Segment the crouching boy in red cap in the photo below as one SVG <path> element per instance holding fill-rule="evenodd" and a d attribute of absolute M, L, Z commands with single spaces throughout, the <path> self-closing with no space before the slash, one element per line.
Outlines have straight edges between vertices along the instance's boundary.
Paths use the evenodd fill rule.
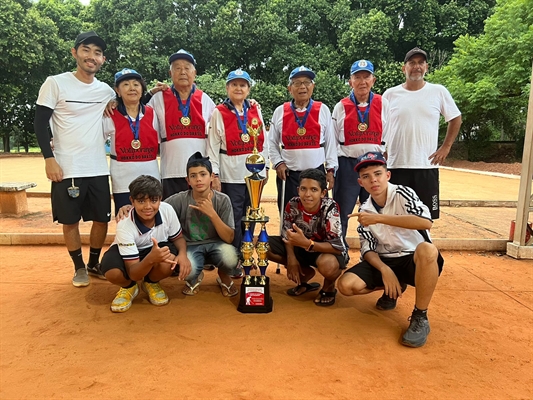
<path fill-rule="evenodd" d="M 408 187 L 389 183 L 390 173 L 387 169 L 385 159 L 381 153 L 369 152 L 359 158 L 355 168 L 359 175 L 358 183 L 371 195 L 360 208 L 358 213 L 351 214 L 350 217 L 357 217 L 359 224 L 358 230 L 361 246 L 361 262 L 350 269 L 339 279 L 338 286 L 340 292 L 347 296 L 365 294 L 384 288 L 384 293 L 375 306 L 381 310 L 390 310 L 396 308 L 396 302 L 408 284 L 416 287 L 416 300 L 409 327 L 402 337 L 402 344 L 411 347 L 419 347 L 425 344 L 430 331 L 427 310 L 444 263 L 438 249 L 430 242 L 429 231 L 432 225 L 431 214 L 412 189 Z"/>

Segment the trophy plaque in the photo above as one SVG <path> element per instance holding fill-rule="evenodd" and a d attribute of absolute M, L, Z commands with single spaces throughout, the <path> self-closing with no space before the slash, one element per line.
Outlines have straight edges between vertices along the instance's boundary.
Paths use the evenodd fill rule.
<path fill-rule="evenodd" d="M 259 206 L 262 192 L 267 179 L 259 174 L 265 167 L 265 158 L 257 151 L 257 139 L 263 126 L 255 119 L 247 127 L 248 134 L 253 138 L 253 152 L 246 159 L 246 168 L 253 174 L 244 178 L 245 180 L 250 198 L 251 204 L 242 220 L 245 224 L 245 228 L 241 250 L 244 260 L 242 264 L 245 274 L 241 286 L 238 310 L 243 313 L 268 313 L 272 311 L 273 301 L 270 295 L 270 288 L 269 279 L 266 275 L 266 270 L 268 266 L 267 253 L 269 248 L 266 224 L 270 218 L 264 214 L 264 210 Z M 253 236 L 256 223 L 260 225 L 260 231 L 257 241 L 254 246 Z M 251 275 L 255 267 L 259 267 L 260 275 Z M 254 250 L 257 255 L 257 263 L 254 258 Z"/>

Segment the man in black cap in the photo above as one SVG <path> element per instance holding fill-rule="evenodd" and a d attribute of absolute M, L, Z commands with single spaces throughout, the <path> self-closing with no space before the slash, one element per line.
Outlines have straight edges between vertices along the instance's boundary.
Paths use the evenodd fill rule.
<path fill-rule="evenodd" d="M 389 183 L 390 175 L 383 154 L 376 152 L 368 152 L 359 158 L 355 168 L 359 176 L 359 184 L 371 195 L 360 208 L 358 213 L 349 215 L 358 218 L 359 225 L 358 230 L 361 246 L 361 262 L 350 269 L 338 280 L 338 287 L 341 293 L 347 296 L 366 294 L 376 290 L 384 289 L 384 293 L 375 306 L 381 310 L 393 310 L 396 306 L 397 298 L 401 296 L 407 285 L 416 286 L 416 300 L 409 327 L 402 337 L 402 344 L 411 347 L 419 347 L 425 344 L 430 330 L 427 311 L 444 262 L 438 250 L 431 242 L 429 233 L 432 223 L 428 208 L 423 204 L 412 189 L 408 187 Z"/>
<path fill-rule="evenodd" d="M 382 98 L 388 100 L 390 113 L 388 120 L 389 132 L 384 139 L 388 156 L 388 164 L 391 175 L 391 183 L 405 185 L 414 189 L 420 198 L 429 209 L 433 219 L 439 218 L 439 171 L 438 166 L 444 162 L 458 133 L 462 122 L 461 114 L 448 90 L 444 86 L 424 81 L 424 77 L 428 70 L 427 55 L 425 51 L 416 46 L 406 54 L 402 70 L 407 78 L 404 84 L 386 90 Z M 439 118 L 442 114 L 448 124 L 446 136 L 442 145 L 438 147 Z"/>
<path fill-rule="evenodd" d="M 53 220 L 63 224 L 63 233 L 66 245 L 75 267 L 75 272 L 72 282 L 75 287 L 82 287 L 89 285 L 88 274 L 102 277 L 99 268 L 99 257 L 107 232 L 107 225 L 110 218 L 110 204 L 109 171 L 106 157 L 102 123 L 102 116 L 108 102 L 115 98 L 115 93 L 108 85 L 97 80 L 95 76 L 105 60 L 104 52 L 107 44 L 93 31 L 79 34 L 70 52 L 76 61 L 76 71 L 48 77 L 40 90 L 37 103 L 34 126 L 40 148 L 45 159 L 46 176 L 52 181 L 51 194 Z M 90 236 L 90 252 L 88 264 L 83 261 L 79 228 L 79 221 L 82 217 L 86 221 L 93 221 Z M 51 145 L 48 125 L 53 137 L 53 150 Z"/>

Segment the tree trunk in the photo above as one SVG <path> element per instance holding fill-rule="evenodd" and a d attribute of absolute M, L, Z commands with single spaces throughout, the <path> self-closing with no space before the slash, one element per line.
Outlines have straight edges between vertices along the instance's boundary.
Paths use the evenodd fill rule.
<path fill-rule="evenodd" d="M 5 153 L 9 153 L 11 149 L 10 148 L 10 134 L 8 133 L 4 133 L 3 138 L 3 148 Z"/>

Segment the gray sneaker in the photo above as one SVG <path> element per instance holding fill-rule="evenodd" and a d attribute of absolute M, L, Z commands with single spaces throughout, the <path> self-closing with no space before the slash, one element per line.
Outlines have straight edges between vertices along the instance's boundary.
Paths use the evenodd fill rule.
<path fill-rule="evenodd" d="M 72 280 L 72 284 L 76 287 L 83 287 L 87 286 L 91 283 L 90 282 L 86 268 L 81 268 L 77 270 L 76 269 L 74 276 Z"/>
<path fill-rule="evenodd" d="M 92 267 L 91 267 L 87 265 L 87 271 L 89 275 L 94 276 L 100 279 L 105 280 L 107 280 L 106 279 L 100 268 L 101 264 L 99 263 Z"/>
<path fill-rule="evenodd" d="M 415 310 L 412 315 L 409 319 L 410 323 L 409 327 L 405 333 L 402 337 L 402 344 L 409 347 L 421 347 L 426 343 L 428 334 L 430 333 L 430 327 L 429 322 L 426 315 L 420 312 Z"/>

